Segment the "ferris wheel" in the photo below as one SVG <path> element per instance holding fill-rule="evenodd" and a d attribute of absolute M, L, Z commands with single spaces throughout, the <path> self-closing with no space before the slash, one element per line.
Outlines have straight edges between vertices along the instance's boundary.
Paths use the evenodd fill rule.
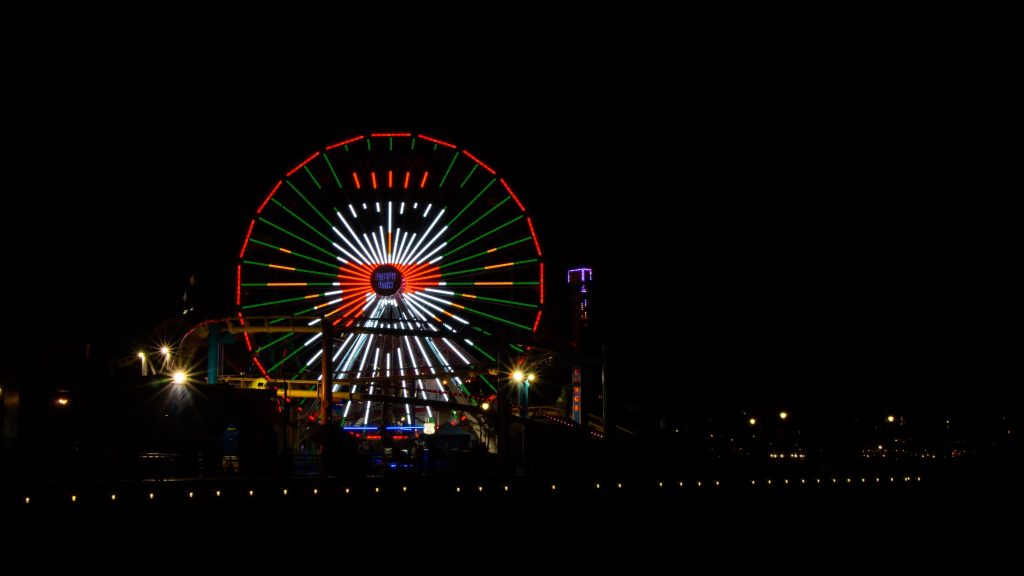
<path fill-rule="evenodd" d="M 242 243 L 237 270 L 236 302 L 240 324 L 272 326 L 330 324 L 335 336 L 326 347 L 318 331 L 244 331 L 254 373 L 271 383 L 306 383 L 311 390 L 319 382 L 324 353 L 330 354 L 334 392 L 347 392 L 336 407 L 343 427 L 378 426 L 414 427 L 435 417 L 435 410 L 477 404 L 497 392 L 498 381 L 481 366 L 494 366 L 502 353 L 522 351 L 540 324 L 544 292 L 542 252 L 531 218 L 507 181 L 469 151 L 427 135 L 407 133 L 377 133 L 345 139 L 314 153 L 286 173 L 259 205 Z"/>

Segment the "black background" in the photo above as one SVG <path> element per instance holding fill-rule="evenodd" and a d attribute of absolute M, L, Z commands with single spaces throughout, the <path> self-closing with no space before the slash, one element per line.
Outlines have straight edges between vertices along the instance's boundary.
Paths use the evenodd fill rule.
<path fill-rule="evenodd" d="M 992 197 L 972 146 L 975 108 L 945 59 L 841 50 L 823 53 L 813 44 L 728 49 L 714 44 L 675 46 L 663 38 L 630 48 L 596 36 L 586 47 L 528 50 L 493 37 L 485 46 L 503 48 L 493 59 L 473 56 L 473 42 L 369 62 L 351 45 L 315 62 L 243 46 L 183 52 L 140 39 L 146 66 L 126 61 L 123 44 L 87 44 L 44 66 L 15 64 L 11 85 L 3 218 L 8 305 L 5 337 L 8 363 L 54 341 L 89 341 L 109 359 L 129 357 L 161 321 L 178 314 L 187 278 L 196 273 L 206 314 L 230 312 L 232 270 L 246 225 L 256 206 L 281 174 L 326 144 L 371 131 L 410 131 L 432 135 L 464 146 L 505 176 L 534 216 L 545 253 L 551 305 L 546 329 L 557 338 L 569 329 L 561 278 L 568 266 L 591 265 L 601 291 L 597 312 L 626 388 L 672 394 L 676 401 L 742 394 L 771 399 L 918 404 L 999 401 L 1013 372 L 1008 338 L 1012 229 L 1001 199 Z"/>

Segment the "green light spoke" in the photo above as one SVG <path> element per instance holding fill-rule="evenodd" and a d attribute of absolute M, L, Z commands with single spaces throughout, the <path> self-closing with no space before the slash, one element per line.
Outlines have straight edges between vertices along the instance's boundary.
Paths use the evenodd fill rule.
<path fill-rule="evenodd" d="M 288 338 L 293 337 L 296 333 L 285 333 L 285 334 L 262 346 L 256 349 L 256 353 L 262 352 L 262 351 L 275 345 Z"/>
<path fill-rule="evenodd" d="M 478 315 L 484 317 L 504 323 L 508 325 L 532 332 L 532 327 L 521 324 L 490 314 L 471 308 L 459 305 L 458 308 Z"/>
<path fill-rule="evenodd" d="M 372 148 L 371 147 L 371 138 L 365 138 L 365 140 L 367 145 L 367 149 L 369 152 Z"/>
<path fill-rule="evenodd" d="M 512 262 L 504 265 L 480 267 L 442 273 L 441 276 L 443 278 L 459 276 L 471 273 L 489 270 L 494 270 L 512 268 L 527 264 L 538 262 L 540 259 L 534 258 L 530 259 Z"/>
<path fill-rule="evenodd" d="M 536 309 L 540 306 L 529 303 L 503 299 L 486 297 L 482 296 L 460 293 L 456 293 L 453 295 L 463 298 L 488 302 L 492 302 L 527 308 Z"/>
<path fill-rule="evenodd" d="M 495 362 L 498 360 L 496 358 L 475 344 L 472 344 L 473 348 L 474 348 L 486 357 L 493 362 Z M 492 388 L 493 390 L 493 385 Z"/>
<path fill-rule="evenodd" d="M 461 281 L 449 282 L 447 281 L 442 285 L 447 286 L 475 286 L 504 288 L 510 285 L 513 286 L 538 286 L 540 281 L 514 281 L 507 284 L 493 284 L 486 282 L 469 282 Z"/>
<path fill-rule="evenodd" d="M 483 219 L 499 208 L 512 198 L 510 196 L 506 196 L 501 201 L 496 204 L 461 230 L 449 238 L 448 241 L 450 242 L 471 228 Z"/>
<path fill-rule="evenodd" d="M 310 170 L 308 164 L 303 166 L 304 170 L 316 186 L 318 190 L 323 188 Z"/>
<path fill-rule="evenodd" d="M 477 326 L 471 326 L 472 329 L 483 334 L 487 336 L 492 336 L 492 333 L 491 333 L 484 329 Z"/>
<path fill-rule="evenodd" d="M 343 187 L 335 171 L 335 170 L 326 153 L 325 152 L 322 156 L 327 164 L 334 179 L 339 189 L 342 189 Z"/>
<path fill-rule="evenodd" d="M 482 190 L 473 197 L 448 223 L 449 228 L 467 209 L 475 203 L 477 199 L 493 185 L 496 181 L 496 179 L 492 179 L 488 184 L 484 186 Z"/>
<path fill-rule="evenodd" d="M 318 245 L 296 234 L 291 232 L 280 226 L 262 217 L 259 217 L 259 221 L 268 225 L 302 242 L 311 247 L 324 253 L 332 257 L 336 257 L 337 255 L 330 252 Z"/>
<path fill-rule="evenodd" d="M 458 188 L 464 188 L 466 184 L 469 180 L 478 167 L 478 164 L 474 163 L 471 169 Z"/>
<path fill-rule="evenodd" d="M 417 137 L 412 137 L 411 140 L 410 150 L 415 150 L 416 138 Z"/>
<path fill-rule="evenodd" d="M 393 151 L 393 137 L 389 137 L 389 151 Z"/>
<path fill-rule="evenodd" d="M 494 385 L 492 385 L 489 381 L 483 374 L 478 374 L 479 378 L 493 391 L 491 392 L 497 392 L 497 390 Z M 491 358 L 493 362 L 493 360 L 495 359 Z"/>
<path fill-rule="evenodd" d="M 449 266 L 469 260 L 508 248 L 518 244 L 531 241 L 532 237 L 528 236 L 518 240 L 516 240 L 494 248 L 482 251 L 477 253 L 457 260 L 446 262 L 440 265 L 439 268 L 443 269 Z"/>
<path fill-rule="evenodd" d="M 267 370 L 268 373 L 273 371 L 282 365 L 282 364 L 301 352 L 308 346 L 304 344 L 304 345 L 298 348 L 286 356 L 269 368 Z"/>
<path fill-rule="evenodd" d="M 283 252 L 293 256 L 315 262 L 324 265 L 333 270 L 338 270 L 338 265 L 331 263 L 306 255 L 264 242 L 253 238 L 250 242 Z"/>
<path fill-rule="evenodd" d="M 439 184 L 438 189 L 442 188 L 455 162 L 459 155 L 459 151 L 456 151 L 446 171 Z M 437 145 L 435 143 L 435 151 Z"/>
<path fill-rule="evenodd" d="M 300 297 L 295 297 L 264 302 L 254 304 L 250 304 L 242 306 L 242 309 L 248 309 L 271 306 L 284 303 L 307 300 L 307 296 L 298 296 Z"/>
<path fill-rule="evenodd" d="M 524 349 L 514 344 L 509 343 L 510 348 L 511 348 L 515 351 L 521 354 L 525 353 Z"/>
<path fill-rule="evenodd" d="M 310 208 L 319 215 L 329 228 L 333 225 L 329 219 L 321 212 L 317 209 L 315 205 L 311 202 L 292 184 L 288 179 L 287 183 Z M 322 234 L 320 235 L 327 239 L 327 237 Z M 307 223 L 307 226 L 313 227 Z"/>
<path fill-rule="evenodd" d="M 282 288 L 295 288 L 318 287 L 328 287 L 335 286 L 337 283 L 329 282 L 305 282 L 300 285 L 294 286 L 282 286 L 276 283 L 260 282 L 255 282 L 253 283 L 242 283 L 242 287 L 259 287 Z"/>
<path fill-rule="evenodd" d="M 526 217 L 524 214 L 520 214 L 509 221 L 489 231 L 484 233 L 469 241 L 445 253 L 444 258 L 457 252 L 461 249 L 498 232 L 508 226 Z"/>
<path fill-rule="evenodd" d="M 337 274 L 331 274 L 302 268 L 288 267 L 255 261 L 247 260 L 243 260 L 243 264 L 262 266 L 269 268 L 287 271 L 300 272 L 333 278 L 337 278 Z"/>

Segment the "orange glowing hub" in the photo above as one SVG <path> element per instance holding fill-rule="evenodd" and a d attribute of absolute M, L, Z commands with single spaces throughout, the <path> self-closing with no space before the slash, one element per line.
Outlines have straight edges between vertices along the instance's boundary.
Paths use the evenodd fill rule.
<path fill-rule="evenodd" d="M 441 275 L 439 267 L 431 264 L 380 264 L 368 265 L 349 262 L 340 267 L 338 275 L 340 287 L 348 294 L 353 301 L 362 301 L 361 297 L 372 293 L 381 296 L 390 296 L 420 291 L 428 287 L 438 286 Z"/>

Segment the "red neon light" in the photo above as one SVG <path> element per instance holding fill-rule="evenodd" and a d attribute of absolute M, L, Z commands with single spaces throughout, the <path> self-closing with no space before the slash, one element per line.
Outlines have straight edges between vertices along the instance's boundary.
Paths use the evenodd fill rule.
<path fill-rule="evenodd" d="M 377 180 L 375 172 L 371 172 L 372 186 L 373 189 L 377 189 Z"/>
<path fill-rule="evenodd" d="M 371 137 L 410 137 L 412 133 L 371 133 Z"/>
<path fill-rule="evenodd" d="M 244 240 L 242 248 L 240 253 L 239 258 L 243 257 L 255 223 L 255 218 L 251 222 Z"/>
<path fill-rule="evenodd" d="M 538 256 L 541 256 L 542 254 L 538 239 L 533 226 L 531 217 L 527 217 L 527 222 L 530 230 L 533 237 Z"/>
<path fill-rule="evenodd" d="M 388 188 L 392 188 L 393 186 L 393 174 L 392 170 L 388 170 Z"/>
<path fill-rule="evenodd" d="M 357 189 L 361 189 L 360 181 L 356 172 L 352 173 L 355 185 Z"/>
<path fill-rule="evenodd" d="M 358 136 L 326 147 L 326 150 L 329 150 L 346 145 L 364 138 L 364 136 Z"/>
<path fill-rule="evenodd" d="M 296 172 L 308 163 L 317 157 L 321 153 L 318 151 L 292 169 L 290 172 L 286 173 L 286 177 L 290 177 Z"/>
<path fill-rule="evenodd" d="M 505 179 L 500 179 L 501 183 L 506 189 L 520 208 L 521 210 L 525 212 L 525 208 L 521 202 L 511 189 L 508 184 L 503 180 Z"/>
<path fill-rule="evenodd" d="M 430 142 L 431 142 L 445 146 L 449 148 L 456 148 L 456 146 L 440 140 L 426 136 L 427 135 L 420 134 L 419 137 Z"/>
<path fill-rule="evenodd" d="M 426 183 L 429 172 L 425 171 L 421 180 L 420 187 L 421 189 L 424 188 Z"/>
<path fill-rule="evenodd" d="M 404 186 L 402 186 L 406 189 L 408 189 L 410 177 L 410 172 L 406 171 L 404 182 Z"/>
<path fill-rule="evenodd" d="M 494 176 L 495 171 L 488 166 L 470 153 L 468 150 L 463 150 L 464 154 L 476 162 L 482 167 Z"/>
<path fill-rule="evenodd" d="M 541 318 L 542 311 L 538 310 L 537 316 L 533 327 L 533 332 L 536 332 Z"/>
<path fill-rule="evenodd" d="M 236 296 L 236 305 L 240 306 L 241 290 L 241 263 L 237 267 L 237 273 Z"/>
<path fill-rule="evenodd" d="M 539 294 L 540 296 L 539 303 L 542 304 L 544 303 L 544 264 L 540 262 L 539 269 L 540 267 L 539 280 Z"/>
<path fill-rule="evenodd" d="M 276 192 L 281 185 L 283 181 L 278 181 L 270 193 L 264 201 L 257 210 L 257 214 L 260 214 L 270 200 Z"/>

